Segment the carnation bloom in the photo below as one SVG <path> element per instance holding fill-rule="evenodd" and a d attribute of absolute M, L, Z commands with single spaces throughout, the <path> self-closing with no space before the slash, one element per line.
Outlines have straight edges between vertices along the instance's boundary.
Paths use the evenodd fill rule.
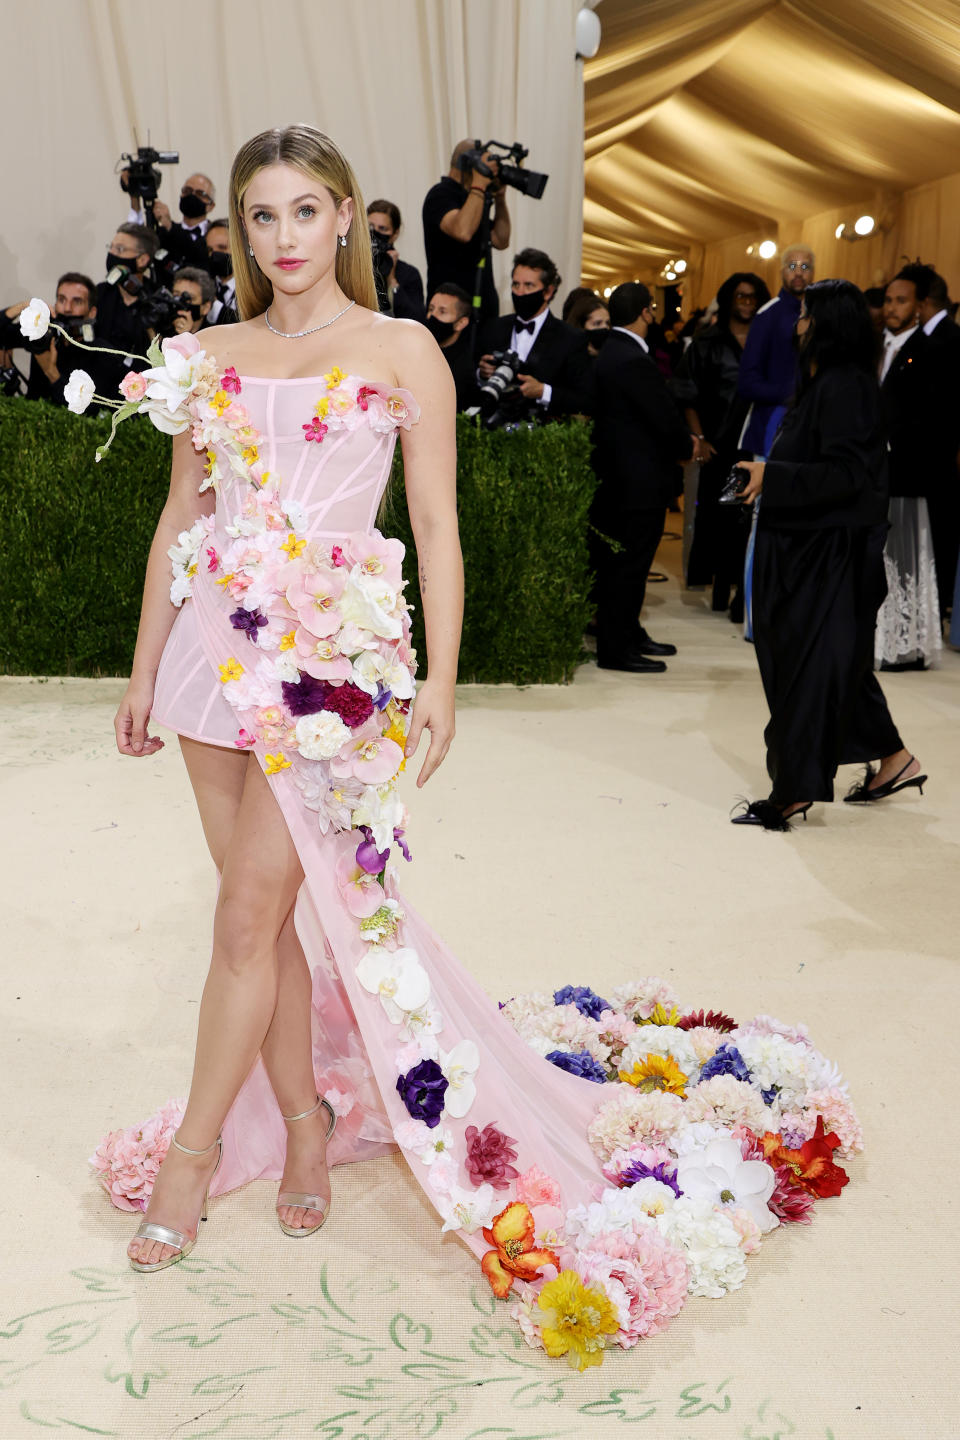
<path fill-rule="evenodd" d="M 601 1364 L 607 1336 L 615 1335 L 620 1328 L 614 1305 L 602 1289 L 587 1288 L 576 1271 L 564 1270 L 557 1278 L 543 1286 L 537 1302 L 542 1315 L 541 1332 L 544 1348 L 551 1357 L 566 1357 L 571 1368 L 582 1371 L 591 1366 Z"/>
<path fill-rule="evenodd" d="M 649 1053 L 644 1060 L 635 1062 L 630 1070 L 619 1069 L 619 1078 L 644 1093 L 657 1090 L 684 1096 L 688 1078 L 671 1057 L 663 1057 Z"/>
<path fill-rule="evenodd" d="M 472 1182 L 478 1186 L 485 1182 L 490 1183 L 494 1189 L 507 1189 L 512 1181 L 518 1178 L 519 1173 L 512 1163 L 517 1159 L 516 1141 L 499 1130 L 492 1122 L 481 1130 L 472 1125 L 466 1127 L 464 1134 L 466 1145 L 465 1167 Z"/>
<path fill-rule="evenodd" d="M 615 1150 L 639 1143 L 658 1144 L 669 1140 L 673 1133 L 685 1125 L 685 1109 L 689 1104 L 670 1092 L 655 1091 L 647 1094 L 627 1086 L 610 1086 L 610 1098 L 604 1101 L 588 1127 L 588 1141 L 601 1160 L 609 1159 Z"/>
<path fill-rule="evenodd" d="M 517 1199 L 531 1206 L 543 1205 L 560 1206 L 561 1192 L 558 1182 L 534 1165 L 518 1177 L 516 1188 Z"/>
<path fill-rule="evenodd" d="M 576 1254 L 572 1264 L 586 1285 L 606 1293 L 616 1308 L 619 1327 L 613 1342 L 623 1348 L 630 1348 L 642 1339 L 659 1333 L 680 1310 L 685 1301 L 689 1280 L 688 1268 L 682 1252 L 668 1242 L 653 1225 L 647 1225 L 631 1235 L 621 1231 L 595 1237 L 586 1249 Z"/>
<path fill-rule="evenodd" d="M 515 1278 L 530 1282 L 538 1278 L 543 1266 L 552 1265 L 559 1270 L 559 1260 L 552 1250 L 535 1248 L 535 1222 L 529 1208 L 516 1200 L 495 1216 L 490 1227 L 482 1229 L 486 1242 L 495 1247 L 484 1255 L 481 1262 L 482 1271 L 498 1298 L 505 1298 Z"/>
<path fill-rule="evenodd" d="M 761 1134 L 769 1125 L 770 1113 L 761 1096 L 753 1085 L 740 1081 L 729 1075 L 718 1075 L 694 1087 L 684 1104 L 685 1117 L 688 1122 L 707 1121 L 724 1125 L 743 1124 Z"/>

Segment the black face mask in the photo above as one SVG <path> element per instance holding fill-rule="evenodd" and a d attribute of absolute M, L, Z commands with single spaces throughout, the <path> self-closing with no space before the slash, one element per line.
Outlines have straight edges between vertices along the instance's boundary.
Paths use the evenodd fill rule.
<path fill-rule="evenodd" d="M 542 287 L 538 290 L 521 295 L 512 294 L 512 299 L 515 313 L 523 320 L 529 320 L 539 311 L 543 304 L 545 292 Z"/>
<path fill-rule="evenodd" d="M 232 274 L 232 258 L 229 251 L 209 251 L 207 258 L 206 268 L 211 275 L 217 278 L 226 278 Z"/>
<path fill-rule="evenodd" d="M 189 194 L 181 197 L 179 204 L 180 211 L 184 219 L 192 221 L 201 219 L 206 213 L 207 205 L 199 196 Z"/>
<path fill-rule="evenodd" d="M 106 270 L 108 274 L 115 268 L 121 268 L 130 273 L 135 273 L 135 261 L 131 261 L 128 257 L 121 256 L 112 251 L 108 251 L 106 259 Z"/>
<path fill-rule="evenodd" d="M 606 342 L 610 335 L 610 330 L 606 328 L 597 328 L 587 332 L 589 346 L 600 349 Z"/>
<path fill-rule="evenodd" d="M 454 330 L 454 322 L 444 321 L 434 316 L 428 316 L 426 320 L 426 326 L 441 345 L 452 337 Z"/>

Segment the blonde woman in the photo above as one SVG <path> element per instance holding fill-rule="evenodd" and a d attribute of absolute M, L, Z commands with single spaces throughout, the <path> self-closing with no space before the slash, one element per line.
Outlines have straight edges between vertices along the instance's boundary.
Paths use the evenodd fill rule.
<path fill-rule="evenodd" d="M 220 883 L 188 1104 L 157 1177 L 144 1222 L 127 1250 L 134 1268 L 152 1272 L 176 1262 L 192 1249 L 207 1197 L 261 1176 L 281 1180 L 276 1214 L 285 1235 L 303 1239 L 319 1230 L 331 1204 L 327 1163 L 378 1155 L 399 1142 L 438 1210 L 482 1254 L 489 1248 L 477 1232 L 505 1202 L 497 1186 L 472 1184 L 465 1168 L 467 1126 L 502 1125 L 525 1168 L 539 1162 L 575 1204 L 602 1178 L 585 1137 L 596 1089 L 546 1063 L 523 1042 L 398 893 L 389 860 L 406 851 L 396 773 L 430 733 L 418 787 L 436 771 L 454 736 L 454 691 L 464 589 L 455 502 L 455 393 L 448 365 L 427 328 L 378 313 L 364 203 L 351 167 L 331 140 L 309 126 L 258 134 L 236 156 L 230 182 L 231 249 L 241 323 L 206 335 L 168 341 L 167 365 L 147 394 L 188 402 L 191 425 L 174 436 L 170 490 L 151 549 L 132 675 L 114 724 L 121 754 L 145 759 L 164 744 L 148 732 L 151 719 L 176 731 Z M 414 659 L 401 589 L 400 546 L 374 528 L 399 434 L 417 556 L 430 666 L 412 705 Z M 449 1153 L 435 1166 L 438 1135 Z"/>

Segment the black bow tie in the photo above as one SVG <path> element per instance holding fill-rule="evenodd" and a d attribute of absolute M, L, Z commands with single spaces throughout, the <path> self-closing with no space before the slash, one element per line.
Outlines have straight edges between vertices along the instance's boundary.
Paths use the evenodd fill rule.
<path fill-rule="evenodd" d="M 523 332 L 533 334 L 536 328 L 534 321 L 524 321 L 519 319 L 515 319 L 514 328 L 517 333 Z"/>

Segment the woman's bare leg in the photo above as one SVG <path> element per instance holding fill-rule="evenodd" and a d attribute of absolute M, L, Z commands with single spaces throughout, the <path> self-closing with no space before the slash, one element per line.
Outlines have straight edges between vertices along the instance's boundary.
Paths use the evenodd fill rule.
<path fill-rule="evenodd" d="M 201 1004 L 194 1072 L 187 1109 L 179 1134 L 184 1146 L 201 1150 L 217 1137 L 224 1119 L 261 1048 L 276 1007 L 278 976 L 278 941 L 303 878 L 299 858 L 269 784 L 255 760 L 224 751 L 211 757 L 212 748 L 184 741 L 184 750 L 208 838 L 222 840 L 220 830 L 235 800 L 239 770 L 231 761 L 246 762 L 241 793 L 223 857 L 221 886 L 215 916 L 213 954 Z M 148 1218 L 193 1236 L 203 1190 L 213 1168 L 214 1158 L 185 1156 L 172 1147 L 160 1170 L 148 1210 Z M 144 1263 L 155 1263 L 170 1254 L 170 1248 L 153 1241 L 133 1241 L 127 1252 Z"/>
<path fill-rule="evenodd" d="M 290 911 L 278 942 L 279 967 L 277 1001 L 271 1023 L 260 1052 L 283 1116 L 298 1115 L 314 1106 L 317 1095 L 312 1056 L 311 1016 L 312 977 Z M 286 1160 L 280 1190 L 323 1195 L 328 1201 L 330 1194 L 325 1155 L 329 1115 L 322 1107 L 316 1114 L 287 1126 Z M 277 1210 L 280 1217 L 289 1226 L 311 1228 L 323 1219 L 316 1211 L 285 1205 Z"/>

